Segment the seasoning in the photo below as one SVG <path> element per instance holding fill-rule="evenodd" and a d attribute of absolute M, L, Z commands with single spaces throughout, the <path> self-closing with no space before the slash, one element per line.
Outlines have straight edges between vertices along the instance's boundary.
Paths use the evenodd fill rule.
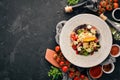
<path fill-rule="evenodd" d="M 120 9 L 117 9 L 114 13 L 114 15 L 116 19 L 120 19 L 120 14 L 119 16 L 120 12 Z"/>
<path fill-rule="evenodd" d="M 107 65 L 103 65 L 103 67 L 104 71 L 109 72 L 112 68 L 112 64 L 105 64 Z"/>
<path fill-rule="evenodd" d="M 90 73 L 91 77 L 95 78 L 99 78 L 102 72 L 101 66 L 97 66 L 90 68 Z"/>
<path fill-rule="evenodd" d="M 113 46 L 112 47 L 110 53 L 115 56 L 116 55 L 119 53 L 119 47 L 115 45 Z"/>

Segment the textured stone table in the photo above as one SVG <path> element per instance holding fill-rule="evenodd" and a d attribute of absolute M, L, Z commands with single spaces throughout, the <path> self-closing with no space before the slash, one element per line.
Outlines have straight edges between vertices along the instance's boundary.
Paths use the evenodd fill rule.
<path fill-rule="evenodd" d="M 51 64 L 50 64 L 44 59 L 46 48 L 54 49 L 55 45 L 58 45 L 55 41 L 55 28 L 57 23 L 62 20 L 67 20 L 72 17 L 78 14 L 79 13 L 89 13 L 96 14 L 86 9 L 81 9 L 71 14 L 65 14 L 63 10 L 66 4 L 66 0 L 0 0 L 0 80 L 49 80 L 47 73 L 49 71 Z M 98 80 L 120 80 L 120 56 L 118 59 L 117 57 L 117 62 L 115 63 L 116 67 L 114 72 L 113 73 L 109 75 L 105 74 Z M 107 16 L 112 19 L 111 17 L 111 13 L 106 13 Z M 120 41 L 116 43 L 120 44 Z"/>

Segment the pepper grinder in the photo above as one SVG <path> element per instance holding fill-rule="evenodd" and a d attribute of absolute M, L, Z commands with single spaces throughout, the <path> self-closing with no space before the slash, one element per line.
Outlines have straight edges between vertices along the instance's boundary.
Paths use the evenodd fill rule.
<path fill-rule="evenodd" d="M 100 15 L 101 18 L 105 21 L 108 22 L 112 27 L 110 28 L 112 33 L 115 40 L 120 40 L 120 24 L 119 23 L 117 23 L 110 20 L 103 14 Z M 113 28 L 112 28 L 113 27 Z"/>
<path fill-rule="evenodd" d="M 120 32 L 120 26 L 116 25 L 116 23 L 107 18 L 108 17 L 103 14 L 101 14 L 100 17 L 105 21 L 112 25 L 112 27 L 113 27 L 118 31 Z"/>

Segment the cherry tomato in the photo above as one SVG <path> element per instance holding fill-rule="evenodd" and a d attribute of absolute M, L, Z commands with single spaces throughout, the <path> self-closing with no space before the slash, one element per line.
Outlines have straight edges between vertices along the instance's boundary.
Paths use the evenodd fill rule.
<path fill-rule="evenodd" d="M 60 58 L 58 56 L 56 59 L 57 64 L 58 63 L 60 62 Z"/>
<path fill-rule="evenodd" d="M 65 64 L 69 67 L 70 66 L 70 62 L 68 61 L 66 61 Z"/>
<path fill-rule="evenodd" d="M 77 48 L 77 46 L 73 44 L 72 47 L 75 51 Z"/>
<path fill-rule="evenodd" d="M 108 0 L 102 0 L 106 2 L 107 5 L 108 3 Z M 109 0 L 109 2 L 112 1 L 110 0 Z"/>
<path fill-rule="evenodd" d="M 62 51 L 61 53 L 60 51 L 59 56 L 63 56 Z"/>
<path fill-rule="evenodd" d="M 61 61 L 63 61 L 64 63 L 65 59 L 63 56 L 62 56 L 60 57 Z"/>
<path fill-rule="evenodd" d="M 59 52 L 60 50 L 60 46 L 56 46 L 55 49 L 56 52 Z"/>
<path fill-rule="evenodd" d="M 72 32 L 70 36 L 71 40 L 74 40 L 75 38 L 75 32 Z"/>
<path fill-rule="evenodd" d="M 76 50 L 76 54 L 79 54 L 79 52 L 80 51 Z"/>
<path fill-rule="evenodd" d="M 95 26 L 94 25 L 91 29 L 97 30 Z"/>
<path fill-rule="evenodd" d="M 82 80 L 89 80 L 88 77 L 86 77 Z"/>
<path fill-rule="evenodd" d="M 75 80 L 80 80 L 80 78 L 76 76 L 74 79 Z"/>
<path fill-rule="evenodd" d="M 110 11 L 114 8 L 111 7 L 113 6 L 109 4 L 106 6 L 106 10 Z"/>
<path fill-rule="evenodd" d="M 106 1 L 101 1 L 100 4 L 102 7 L 106 7 L 107 3 Z"/>
<path fill-rule="evenodd" d="M 104 13 L 106 11 L 105 8 L 100 8 L 99 12 L 100 10 L 100 13 Z"/>
<path fill-rule="evenodd" d="M 61 66 L 62 66 L 66 63 L 62 61 L 58 64 Z"/>
<path fill-rule="evenodd" d="M 75 36 L 71 38 L 73 41 L 77 41 L 78 37 L 76 34 Z"/>
<path fill-rule="evenodd" d="M 108 2 L 111 2 L 109 4 L 113 2 L 113 0 L 109 0 Z"/>
<path fill-rule="evenodd" d="M 81 74 L 83 75 L 80 75 L 80 78 L 83 79 L 85 78 L 85 75 Z"/>
<path fill-rule="evenodd" d="M 73 72 L 69 72 L 69 78 L 73 78 L 75 75 L 75 73 Z"/>
<path fill-rule="evenodd" d="M 113 3 L 114 9 L 118 8 L 119 6 L 119 4 L 117 3 Z"/>
<path fill-rule="evenodd" d="M 73 67 L 71 67 L 70 70 L 70 72 L 75 72 L 76 69 Z"/>
<path fill-rule="evenodd" d="M 67 72 L 68 70 L 68 66 L 63 66 L 62 69 L 63 72 Z"/>
<path fill-rule="evenodd" d="M 78 76 L 80 76 L 80 72 L 79 71 L 75 71 L 75 75 Z"/>
<path fill-rule="evenodd" d="M 96 43 L 99 41 L 97 37 L 95 40 Z"/>
<path fill-rule="evenodd" d="M 72 32 L 71 34 L 71 38 L 73 38 L 75 36 L 75 32 Z"/>
<path fill-rule="evenodd" d="M 113 0 L 115 4 L 116 2 L 117 4 L 118 0 Z"/>

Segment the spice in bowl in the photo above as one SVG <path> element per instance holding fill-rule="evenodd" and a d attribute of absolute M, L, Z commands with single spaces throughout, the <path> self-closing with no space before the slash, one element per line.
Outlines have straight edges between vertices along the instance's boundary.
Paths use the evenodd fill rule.
<path fill-rule="evenodd" d="M 108 63 L 110 64 L 106 64 L 102 65 L 102 68 L 103 72 L 108 74 L 113 72 L 114 70 L 114 64 L 112 63 Z"/>
<path fill-rule="evenodd" d="M 103 73 L 101 66 L 97 66 L 90 68 L 89 73 L 92 78 L 96 79 L 101 77 Z"/>
<path fill-rule="evenodd" d="M 111 49 L 110 54 L 112 57 L 116 57 L 120 56 L 120 46 L 116 44 L 113 44 Z"/>

